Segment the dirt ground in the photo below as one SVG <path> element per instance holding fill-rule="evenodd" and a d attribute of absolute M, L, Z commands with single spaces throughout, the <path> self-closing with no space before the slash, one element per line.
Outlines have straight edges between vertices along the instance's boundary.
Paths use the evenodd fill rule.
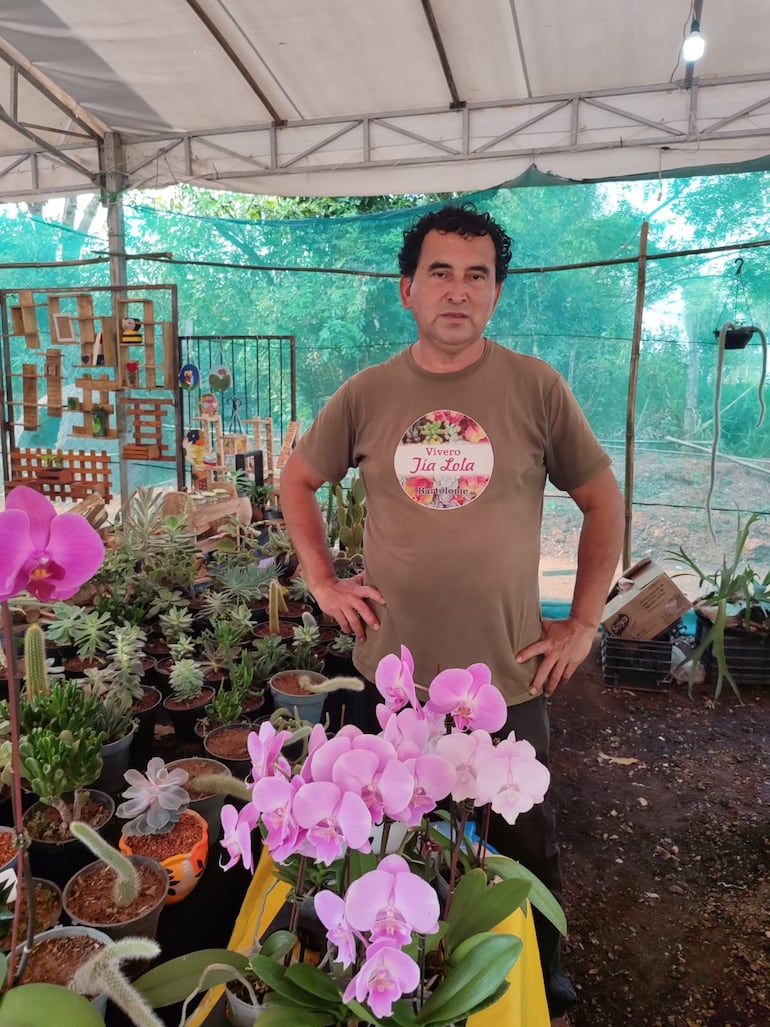
<path fill-rule="evenodd" d="M 743 688 L 741 705 L 729 689 L 713 705 L 709 685 L 697 686 L 691 701 L 684 686 L 672 685 L 656 692 L 604 686 L 597 649 L 569 683 L 561 687 L 552 699 L 552 771 L 564 867 L 569 935 L 565 945 L 565 964 L 580 997 L 572 1018 L 576 1027 L 764 1027 L 770 1026 L 770 688 Z"/>

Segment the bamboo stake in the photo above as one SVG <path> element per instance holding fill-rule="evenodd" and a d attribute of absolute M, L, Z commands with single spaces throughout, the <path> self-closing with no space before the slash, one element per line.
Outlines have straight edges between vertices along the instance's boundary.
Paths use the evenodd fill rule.
<path fill-rule="evenodd" d="M 636 301 L 629 370 L 625 458 L 625 487 L 624 491 L 625 511 L 625 524 L 622 559 L 623 568 L 631 566 L 634 471 L 635 423 L 635 416 L 641 336 L 645 296 L 647 245 L 649 224 L 645 219 L 641 227 L 638 267 Z"/>
<path fill-rule="evenodd" d="M 753 470 L 766 474 L 770 474 L 770 468 L 753 462 L 747 459 L 720 453 L 719 459 L 735 463 Z M 669 436 L 666 436 L 666 440 L 683 446 L 698 450 L 699 452 L 710 453 L 712 447 L 695 443 Z"/>

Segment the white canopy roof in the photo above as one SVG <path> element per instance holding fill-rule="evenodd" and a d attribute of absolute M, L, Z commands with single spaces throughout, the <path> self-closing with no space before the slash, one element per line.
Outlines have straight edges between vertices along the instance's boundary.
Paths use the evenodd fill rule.
<path fill-rule="evenodd" d="M 765 0 L 415 0 L 0 0 L 0 198 L 9 199 L 90 191 L 95 185 L 157 187 L 181 180 L 240 191 L 292 195 L 345 195 L 481 189 L 515 179 L 530 169 L 575 180 L 620 177 L 762 161 L 770 151 L 770 4 Z M 696 66 L 682 63 L 679 51 L 695 13 L 708 48 Z M 99 174 L 125 170 L 126 176 L 104 180 Z"/>

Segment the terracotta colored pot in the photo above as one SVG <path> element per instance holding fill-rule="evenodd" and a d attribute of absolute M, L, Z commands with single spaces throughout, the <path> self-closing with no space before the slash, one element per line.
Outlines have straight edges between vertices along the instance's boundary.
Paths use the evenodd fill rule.
<path fill-rule="evenodd" d="M 169 874 L 169 888 L 166 904 L 173 904 L 182 900 L 195 888 L 207 865 L 209 847 L 207 822 L 198 812 L 188 808 L 171 831 L 164 835 L 122 836 L 119 840 L 119 850 L 128 855 L 145 855 L 157 860 Z M 186 843 L 183 851 L 174 852 L 170 855 L 162 855 L 174 847 L 175 839 L 183 830 L 185 834 L 195 833 L 195 841 Z M 191 833 L 191 823 L 196 826 Z"/>

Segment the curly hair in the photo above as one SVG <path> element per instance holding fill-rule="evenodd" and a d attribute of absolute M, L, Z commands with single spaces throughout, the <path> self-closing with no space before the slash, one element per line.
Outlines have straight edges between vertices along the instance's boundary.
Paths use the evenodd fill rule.
<path fill-rule="evenodd" d="M 398 256 L 400 275 L 410 278 L 414 276 L 417 266 L 423 241 L 428 232 L 435 230 L 446 233 L 454 233 L 465 237 L 489 235 L 495 245 L 496 256 L 495 269 L 496 281 L 499 285 L 505 280 L 511 257 L 511 239 L 488 213 L 479 213 L 472 202 L 465 202 L 458 205 L 448 205 L 436 211 L 429 212 L 417 220 L 404 233 L 404 242 Z"/>

